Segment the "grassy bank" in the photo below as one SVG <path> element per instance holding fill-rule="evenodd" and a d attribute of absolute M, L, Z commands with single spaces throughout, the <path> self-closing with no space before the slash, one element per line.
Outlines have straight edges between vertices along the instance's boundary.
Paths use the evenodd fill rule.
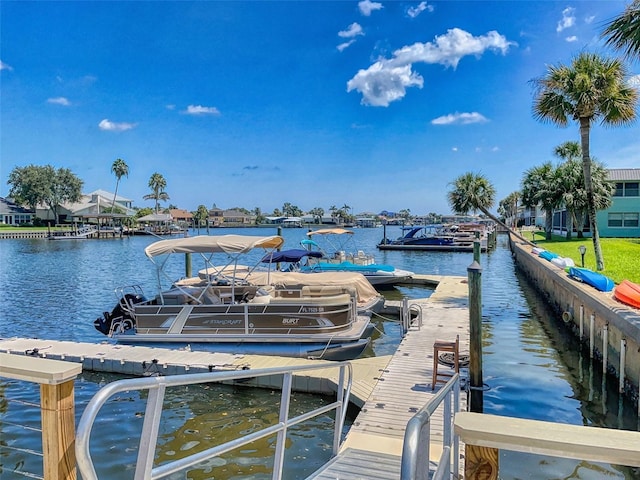
<path fill-rule="evenodd" d="M 640 283 L 640 239 L 605 238 L 600 240 L 604 259 L 605 269 L 602 273 L 613 279 L 616 283 L 620 283 L 624 278 L 636 283 Z M 581 244 L 587 248 L 584 260 L 584 267 L 596 270 L 596 262 L 593 245 L 591 238 L 575 239 L 568 240 L 562 237 L 554 235 L 550 241 L 545 240 L 543 232 L 535 232 L 535 241 L 537 245 L 563 257 L 568 257 L 574 260 L 576 266 L 581 266 L 581 257 L 578 248 Z M 524 236 L 529 239 L 529 231 Z"/>

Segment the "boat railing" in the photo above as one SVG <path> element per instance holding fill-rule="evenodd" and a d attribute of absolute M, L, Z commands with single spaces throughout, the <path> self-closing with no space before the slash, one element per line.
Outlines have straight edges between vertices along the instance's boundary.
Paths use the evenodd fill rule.
<path fill-rule="evenodd" d="M 459 412 L 460 396 L 460 379 L 459 374 L 455 374 L 447 384 L 438 391 L 436 395 L 413 416 L 407 424 L 404 437 L 401 465 L 401 480 L 431 479 L 436 480 L 459 478 L 459 438 L 454 431 L 454 417 Z M 432 421 L 436 410 L 442 406 L 443 411 L 442 420 L 442 452 L 437 462 L 437 468 L 432 477 L 430 473 L 430 453 Z"/>
<path fill-rule="evenodd" d="M 325 363 L 318 365 L 270 368 L 264 369 L 137 378 L 121 380 L 109 384 L 96 393 L 86 407 L 78 424 L 75 449 L 79 473 L 84 480 L 98 480 L 90 450 L 90 442 L 93 425 L 101 409 L 116 394 L 133 391 L 145 391 L 147 399 L 137 457 L 134 479 L 157 479 L 166 477 L 263 438 L 276 436 L 272 479 L 281 479 L 283 474 L 286 438 L 288 429 L 302 422 L 335 410 L 332 453 L 337 454 L 342 441 L 342 432 L 347 410 L 353 378 L 352 365 L 348 362 L 332 362 L 329 366 Z M 159 433 L 165 395 L 167 388 L 216 382 L 229 382 L 258 377 L 282 378 L 279 417 L 277 423 L 218 445 L 160 465 L 154 465 L 155 452 Z M 335 401 L 291 418 L 289 413 L 294 375 L 307 371 L 319 370 L 329 368 L 338 369 L 338 382 Z"/>

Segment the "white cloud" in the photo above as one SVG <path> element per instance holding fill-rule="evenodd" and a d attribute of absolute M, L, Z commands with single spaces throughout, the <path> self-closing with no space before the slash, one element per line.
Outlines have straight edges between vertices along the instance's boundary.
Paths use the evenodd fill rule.
<path fill-rule="evenodd" d="M 166 107 L 169 110 L 175 110 L 176 106 L 175 104 L 167 104 Z"/>
<path fill-rule="evenodd" d="M 436 37 L 433 42 L 421 43 L 405 46 L 394 52 L 392 58 L 379 60 L 366 69 L 362 69 L 351 79 L 347 83 L 347 91 L 357 90 L 363 95 L 362 104 L 374 106 L 388 106 L 390 102 L 403 98 L 406 93 L 406 88 L 416 86 L 420 88 L 423 86 L 423 78 L 412 70 L 413 63 L 439 64 L 456 68 L 461 58 L 468 55 L 480 56 L 487 50 L 499 51 L 505 55 L 510 45 L 517 45 L 507 40 L 504 36 L 495 31 L 488 32 L 486 35 L 474 37 L 469 33 L 457 28 L 448 30 L 446 34 Z"/>
<path fill-rule="evenodd" d="M 345 30 L 339 32 L 338 35 L 342 38 L 353 38 L 359 35 L 364 35 L 364 33 L 361 26 L 356 22 L 354 22 Z"/>
<path fill-rule="evenodd" d="M 372 11 L 379 10 L 383 8 L 382 4 L 378 2 L 373 2 L 370 0 L 361 0 L 358 4 L 361 13 L 365 16 L 371 16 Z"/>
<path fill-rule="evenodd" d="M 454 147 L 456 146 L 452 147 L 452 151 L 455 152 L 459 151 L 458 150 L 458 147 Z"/>
<path fill-rule="evenodd" d="M 372 65 L 366 70 L 360 70 L 347 84 L 347 91 L 356 90 L 360 92 L 363 96 L 362 101 L 363 104 L 374 106 L 388 106 L 390 102 L 403 98 L 406 93 L 406 88 L 414 86 L 422 88 L 423 84 L 423 80 L 421 76 L 411 71 L 411 64 L 395 67 L 391 67 L 387 62 L 379 61 Z"/>
<path fill-rule="evenodd" d="M 191 115 L 220 115 L 220 111 L 215 107 L 207 107 L 199 105 L 189 105 L 184 113 Z"/>
<path fill-rule="evenodd" d="M 574 35 L 575 36 L 570 36 L 565 38 L 566 41 L 570 43 L 576 42 L 578 39 L 578 37 Z"/>
<path fill-rule="evenodd" d="M 409 7 L 407 11 L 408 16 L 412 18 L 416 17 L 426 10 L 430 12 L 434 12 L 434 8 L 432 5 L 428 5 L 426 1 L 421 1 L 420 4 L 415 7 Z"/>
<path fill-rule="evenodd" d="M 350 40 L 350 41 L 339 44 L 336 48 L 341 52 L 345 49 L 352 45 L 354 42 L 355 44 L 355 39 Z"/>
<path fill-rule="evenodd" d="M 575 25 L 576 19 L 574 15 L 575 9 L 576 8 L 568 7 L 562 11 L 562 19 L 558 22 L 556 30 L 558 33 L 562 31 Z"/>
<path fill-rule="evenodd" d="M 116 132 L 129 130 L 134 128 L 138 125 L 134 123 L 129 123 L 121 122 L 119 123 L 113 122 L 107 119 L 103 119 L 99 124 L 99 129 L 106 131 L 116 131 Z"/>
<path fill-rule="evenodd" d="M 495 146 L 493 147 L 492 147 L 491 151 L 494 152 L 496 152 L 500 150 L 499 147 Z"/>
<path fill-rule="evenodd" d="M 59 105 L 64 106 L 69 106 L 72 104 L 71 103 L 67 98 L 63 97 L 54 97 L 56 98 L 51 98 L 47 99 L 47 103 Z"/>
<path fill-rule="evenodd" d="M 489 120 L 481 114 L 477 112 L 465 113 L 460 113 L 456 112 L 456 113 L 443 116 L 437 118 L 431 121 L 431 124 L 436 125 L 446 125 L 461 124 L 463 125 L 477 123 L 483 123 Z"/>
<path fill-rule="evenodd" d="M 0 71 L 3 70 L 13 71 L 13 67 L 5 63 L 0 60 Z"/>
<path fill-rule="evenodd" d="M 589 16 L 585 17 L 584 21 L 586 24 L 590 24 L 594 21 L 595 17 L 596 16 Z"/>
<path fill-rule="evenodd" d="M 640 90 L 640 74 L 633 76 L 628 79 L 628 85 L 637 89 Z"/>

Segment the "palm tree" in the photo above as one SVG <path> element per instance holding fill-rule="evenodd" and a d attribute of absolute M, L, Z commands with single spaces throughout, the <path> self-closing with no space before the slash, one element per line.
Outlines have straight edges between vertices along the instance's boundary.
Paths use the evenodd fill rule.
<path fill-rule="evenodd" d="M 488 210 L 493 206 L 495 198 L 495 189 L 488 179 L 482 175 L 469 172 L 456 178 L 451 184 L 453 188 L 447 194 L 448 201 L 454 213 L 461 215 L 465 215 L 472 211 L 480 211 L 507 230 L 510 231 L 521 240 L 527 243 L 531 243 L 515 231 L 512 231 L 508 226 Z"/>
<path fill-rule="evenodd" d="M 158 214 L 159 210 L 159 201 L 165 201 L 169 199 L 168 194 L 164 190 L 166 187 L 166 180 L 161 174 L 156 172 L 151 176 L 149 181 L 148 186 L 152 189 L 153 193 L 144 196 L 143 199 L 148 200 L 155 200 L 155 213 Z"/>
<path fill-rule="evenodd" d="M 526 171 L 522 180 L 522 204 L 528 207 L 534 207 L 540 205 L 545 212 L 545 237 L 548 241 L 551 239 L 553 224 L 553 209 L 559 206 L 560 200 L 559 191 L 557 187 L 557 175 L 556 170 L 550 162 L 546 162 L 540 166 L 533 167 Z"/>
<path fill-rule="evenodd" d="M 620 50 L 623 50 L 626 58 L 636 57 L 640 57 L 640 0 L 635 0 L 629 5 L 628 5 L 624 12 L 607 24 L 602 36 L 606 40 L 606 44 L 611 45 Z"/>
<path fill-rule="evenodd" d="M 566 238 L 571 239 L 574 224 L 576 225 L 578 233 L 578 238 L 583 238 L 584 213 L 586 210 L 586 194 L 584 194 L 584 183 L 582 170 L 582 166 L 579 162 L 582 155 L 580 144 L 575 141 L 568 141 L 554 148 L 554 154 L 558 157 L 565 161 L 557 167 L 556 173 L 562 202 L 566 206 L 567 214 L 567 231 Z M 580 222 L 578 222 L 578 214 L 580 214 Z"/>
<path fill-rule="evenodd" d="M 517 227 L 517 222 L 518 204 L 520 200 L 521 195 L 519 191 L 514 191 L 502 200 L 499 203 L 498 212 L 502 214 L 506 219 L 510 219 L 512 228 Z"/>
<path fill-rule="evenodd" d="M 111 172 L 116 176 L 117 180 L 116 184 L 115 191 L 112 203 L 111 210 L 112 214 L 114 212 L 114 208 L 115 202 L 117 195 L 119 183 L 123 176 L 128 176 L 129 172 L 129 168 L 125 161 L 119 158 L 112 163 Z"/>
<path fill-rule="evenodd" d="M 627 83 L 626 69 L 620 60 L 604 58 L 596 54 L 580 53 L 572 62 L 571 66 L 560 65 L 549 67 L 546 75 L 532 81 L 537 89 L 533 107 L 534 117 L 543 122 L 550 122 L 565 128 L 571 119 L 577 121 L 580 127 L 581 145 L 585 187 L 587 194 L 588 215 L 591 227 L 595 255 L 598 270 L 604 270 L 604 265 L 596 219 L 594 192 L 591 177 L 590 140 L 590 125 L 597 120 L 609 125 L 623 125 L 631 123 L 636 117 L 635 108 L 639 93 Z"/>
<path fill-rule="evenodd" d="M 342 207 L 340 208 L 345 212 L 344 219 L 345 217 L 345 221 L 350 222 L 352 221 L 352 217 L 350 214 L 350 212 L 352 207 L 345 203 L 344 203 Z"/>
<path fill-rule="evenodd" d="M 332 220 L 335 222 L 335 219 L 337 215 L 338 209 L 335 205 L 331 205 L 329 209 L 329 211 L 331 215 Z"/>
<path fill-rule="evenodd" d="M 314 217 L 314 222 L 320 224 L 322 223 L 322 218 L 324 215 L 324 209 L 320 207 L 316 207 L 312 209 L 308 212 Z"/>

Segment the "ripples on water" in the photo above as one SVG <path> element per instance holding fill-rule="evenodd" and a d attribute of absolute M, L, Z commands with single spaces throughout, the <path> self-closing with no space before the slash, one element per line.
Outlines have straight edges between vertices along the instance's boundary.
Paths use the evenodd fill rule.
<path fill-rule="evenodd" d="M 580 346 L 532 289 L 524 277 L 514 269 L 505 238 L 500 236 L 498 249 L 482 256 L 483 332 L 484 381 L 489 388 L 484 397 L 485 412 L 534 419 L 636 430 L 639 422 L 632 406 L 617 395 L 615 385 L 602 385 L 601 366 L 594 365 L 580 351 Z M 147 236 L 119 240 L 85 241 L 4 240 L 0 249 L 0 337 L 18 336 L 94 342 L 106 339 L 93 328 L 92 321 L 116 302 L 112 291 L 118 286 L 139 282 L 149 294 L 155 290 L 154 272 L 142 249 L 155 240 Z M 268 390 L 234 388 L 209 385 L 174 390 L 168 397 L 157 454 L 161 462 L 193 450 L 208 447 L 228 433 L 247 432 L 272 422 L 278 413 L 279 393 Z M 144 408 L 144 395 L 133 393 L 108 404 L 97 420 L 92 451 L 100 478 L 111 479 L 131 478 Z M 609 466 L 501 451 L 501 479 L 563 479 L 640 478 L 629 471 Z M 11 402 L 7 398 L 33 401 L 38 398 L 38 386 L 0 379 L 0 444 L 40 450 L 39 435 L 11 424 L 16 423 L 39 427 L 39 410 Z M 332 417 L 322 417 L 289 432 L 286 478 L 300 478 L 308 475 L 331 456 Z M 189 478 L 270 478 L 273 442 L 265 441 L 223 457 L 189 474 Z M 386 251 L 375 253 L 378 261 L 420 273 L 466 276 L 472 254 Z M 40 458 L 0 448 L 0 478 L 13 478 L 9 471 L 41 472 Z M 401 334 L 397 323 L 376 319 L 375 346 L 366 355 L 385 355 L 393 352 Z M 76 383 L 77 417 L 98 388 L 117 377 L 85 372 Z M 362 249 L 373 252 L 382 235 L 381 229 L 358 229 L 355 235 Z M 429 296 L 429 289 L 404 287 L 384 293 L 390 299 Z M 321 397 L 297 394 L 292 405 L 308 410 L 328 400 Z M 305 230 L 283 229 L 287 248 L 296 247 Z M 215 234 L 237 233 L 267 236 L 277 232 L 262 229 L 238 230 L 215 230 Z M 170 267 L 176 279 L 184 274 L 184 264 L 178 260 Z M 237 419 L 231 413 L 243 412 Z"/>

